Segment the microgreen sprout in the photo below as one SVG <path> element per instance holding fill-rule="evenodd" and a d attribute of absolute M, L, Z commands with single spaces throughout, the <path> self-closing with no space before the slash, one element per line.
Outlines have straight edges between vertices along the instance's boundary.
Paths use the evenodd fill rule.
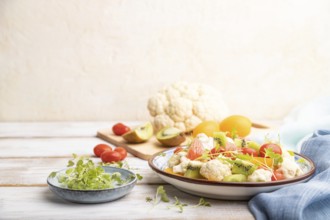
<path fill-rule="evenodd" d="M 182 203 L 176 196 L 174 197 L 175 201 L 173 204 L 174 205 L 168 206 L 169 209 L 174 207 L 179 209 L 179 212 L 182 213 L 185 206 L 188 206 L 188 204 L 184 203 Z"/>
<path fill-rule="evenodd" d="M 138 173 L 136 173 L 137 180 L 141 181 L 143 178 L 143 176 Z"/>
<path fill-rule="evenodd" d="M 147 196 L 146 198 L 146 202 L 152 202 L 153 200 L 151 197 Z"/>
<path fill-rule="evenodd" d="M 161 201 L 165 202 L 169 202 L 169 199 L 165 190 L 163 186 L 161 185 L 162 186 L 158 186 L 156 191 L 156 195 L 152 198 L 148 196 L 147 198 L 146 196 L 146 202 L 153 202 L 153 204 L 154 206 L 158 204 Z"/>
<path fill-rule="evenodd" d="M 207 202 L 204 198 L 200 198 L 199 202 L 195 207 L 203 206 L 207 207 L 211 207 L 211 206 L 210 202 Z"/>
<path fill-rule="evenodd" d="M 272 148 L 269 148 L 265 149 L 265 157 L 269 157 L 269 158 L 273 159 L 274 163 L 274 165 L 277 165 L 283 162 L 283 158 L 282 155 L 275 153 Z"/>
<path fill-rule="evenodd" d="M 145 202 L 152 203 L 154 207 L 156 205 L 161 201 L 166 203 L 170 202 L 170 200 L 164 188 L 164 186 L 158 186 L 156 193 L 156 194 L 153 198 L 149 196 L 148 196 L 144 199 L 147 201 Z M 185 203 L 183 203 L 179 200 L 177 196 L 174 196 L 174 200 L 175 200 L 172 205 L 167 206 L 168 209 L 175 208 L 177 208 L 178 209 L 180 213 L 182 213 L 185 207 L 189 205 Z M 201 197 L 197 205 L 191 206 L 194 207 L 199 207 L 203 206 L 205 207 L 209 207 L 212 205 L 208 202 L 204 200 L 206 199 L 202 198 Z"/>
<path fill-rule="evenodd" d="M 117 161 L 119 162 L 114 162 L 108 163 L 100 162 L 100 165 L 105 166 L 109 166 L 114 167 L 121 168 L 129 170 L 131 169 L 127 161 Z"/>
<path fill-rule="evenodd" d="M 160 200 L 164 202 L 169 202 L 169 200 L 166 192 L 163 186 L 159 186 L 157 189 L 155 201 L 158 203 L 157 201 L 157 197 L 160 196 Z"/>

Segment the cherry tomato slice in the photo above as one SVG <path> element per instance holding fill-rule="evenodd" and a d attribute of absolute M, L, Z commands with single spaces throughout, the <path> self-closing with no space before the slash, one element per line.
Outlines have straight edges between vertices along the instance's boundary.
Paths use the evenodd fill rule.
<path fill-rule="evenodd" d="M 126 158 L 127 154 L 127 150 L 125 148 L 121 147 L 117 147 L 113 150 L 121 154 L 122 158 L 121 156 L 121 160 L 124 160 Z"/>
<path fill-rule="evenodd" d="M 113 133 L 118 136 L 121 136 L 126 133 L 130 131 L 131 129 L 127 126 L 122 123 L 118 123 L 116 124 L 112 127 L 112 129 Z"/>
<path fill-rule="evenodd" d="M 212 148 L 209 153 L 211 158 L 213 159 L 217 157 L 223 152 L 225 152 L 225 149 L 222 147 L 218 148 Z"/>
<path fill-rule="evenodd" d="M 242 147 L 242 152 L 243 154 L 247 154 L 252 156 L 257 157 L 259 156 L 258 151 L 252 148 L 250 148 L 244 147 L 243 149 Z"/>
<path fill-rule="evenodd" d="M 272 177 L 272 181 L 283 180 L 285 179 L 285 177 L 282 171 L 280 170 L 275 170 L 273 176 Z"/>
<path fill-rule="evenodd" d="M 267 144 L 264 144 L 260 147 L 259 152 L 259 153 L 261 157 L 265 157 L 266 155 L 266 149 L 272 149 L 273 152 L 277 154 L 281 154 L 280 155 L 282 154 L 282 150 L 280 146 L 276 144 L 272 143 L 265 143 Z"/>
<path fill-rule="evenodd" d="M 108 151 L 112 151 L 112 149 L 109 145 L 105 144 L 99 144 L 95 146 L 93 150 L 93 151 L 95 155 L 95 156 L 99 157 L 101 156 L 103 152 Z"/>
<path fill-rule="evenodd" d="M 174 150 L 174 154 L 176 154 L 182 151 L 184 149 L 180 146 L 178 147 Z"/>
<path fill-rule="evenodd" d="M 107 163 L 116 162 L 121 161 L 122 156 L 119 152 L 115 151 L 106 151 L 102 153 L 101 158 L 102 162 Z"/>

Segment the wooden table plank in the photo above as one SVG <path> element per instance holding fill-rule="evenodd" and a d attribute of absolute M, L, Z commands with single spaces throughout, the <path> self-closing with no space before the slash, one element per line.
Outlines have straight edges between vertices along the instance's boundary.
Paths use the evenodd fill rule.
<path fill-rule="evenodd" d="M 71 157 L 73 153 L 80 155 L 88 154 L 93 155 L 93 149 L 97 144 L 104 143 L 112 145 L 96 137 L 88 137 L 84 138 L 22 138 L 10 138 L 0 139 L 0 145 L 1 153 L 0 158 L 12 157 Z"/>
<path fill-rule="evenodd" d="M 58 198 L 46 187 L 0 187 L 0 193 L 1 197 L 0 202 L 0 219 L 31 219 L 35 220 L 46 219 L 75 219 L 86 220 L 93 219 L 97 220 L 102 219 L 229 219 L 236 220 L 246 219 L 244 220 L 254 219 L 247 207 L 247 202 L 241 201 L 226 201 L 207 199 L 205 200 L 211 203 L 211 207 L 193 207 L 197 204 L 200 197 L 194 196 L 184 193 L 169 185 L 164 186 L 167 193 L 172 202 L 174 201 L 174 196 L 177 196 L 181 202 L 189 204 L 184 209 L 183 213 L 179 213 L 177 209 L 167 207 L 173 203 L 164 203 L 162 202 L 155 206 L 145 201 L 147 196 L 154 197 L 157 186 L 141 185 L 137 185 L 130 194 L 123 198 L 109 203 L 95 204 L 91 205 L 70 203 Z"/>
<path fill-rule="evenodd" d="M 46 180 L 49 174 L 54 171 L 57 171 L 66 167 L 69 158 L 6 158 L 8 159 L 2 158 L 0 161 L 0 171 L 1 175 L 0 182 L 0 186 L 26 186 L 30 185 L 31 186 L 46 185 Z M 137 184 L 161 184 L 165 182 L 159 178 L 157 174 L 150 169 L 146 161 L 133 157 L 128 157 L 126 160 L 130 167 L 131 171 L 140 174 L 144 178 Z M 94 162 L 100 162 L 100 158 L 93 158 Z"/>
<path fill-rule="evenodd" d="M 100 129 L 107 128 L 111 129 L 113 124 L 117 122 L 111 121 L 107 122 L 0 122 L 0 138 L 5 138 L 16 137 L 20 138 L 39 137 L 91 137 L 96 136 L 97 131 Z M 144 122 L 132 121 L 125 124 L 132 126 L 137 125 Z"/>

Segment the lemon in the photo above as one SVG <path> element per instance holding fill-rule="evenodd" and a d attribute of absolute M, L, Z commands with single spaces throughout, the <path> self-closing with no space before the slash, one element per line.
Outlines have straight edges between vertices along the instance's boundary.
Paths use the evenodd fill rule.
<path fill-rule="evenodd" d="M 239 136 L 240 137 L 245 137 L 250 134 L 252 124 L 249 118 L 239 115 L 233 115 L 223 119 L 220 123 L 220 130 L 224 132 L 228 132 L 229 134 L 233 134 L 233 133 Z"/>
<path fill-rule="evenodd" d="M 207 136 L 212 137 L 214 132 L 218 132 L 220 131 L 219 127 L 219 123 L 215 121 L 204 121 L 197 125 L 193 130 L 192 136 L 195 137 L 199 134 L 201 133 L 205 133 Z"/>

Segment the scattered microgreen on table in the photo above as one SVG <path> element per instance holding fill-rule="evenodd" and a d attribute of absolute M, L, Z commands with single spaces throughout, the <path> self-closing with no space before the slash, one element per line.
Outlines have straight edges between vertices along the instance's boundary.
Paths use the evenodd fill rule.
<path fill-rule="evenodd" d="M 162 186 L 158 186 L 156 192 L 155 196 L 153 198 L 149 196 L 146 197 L 146 202 L 154 204 L 153 205 L 153 206 L 157 205 L 161 201 L 167 203 L 171 201 L 168 196 L 165 190 L 164 186 L 160 185 Z M 174 196 L 174 201 L 172 205 L 167 206 L 168 209 L 175 208 L 179 209 L 179 212 L 182 213 L 184 209 L 184 207 L 189 206 L 189 205 L 180 201 L 177 196 Z M 202 206 L 209 207 L 212 205 L 203 198 L 200 198 L 200 199 L 197 205 L 192 206 L 195 207 L 200 207 Z"/>

